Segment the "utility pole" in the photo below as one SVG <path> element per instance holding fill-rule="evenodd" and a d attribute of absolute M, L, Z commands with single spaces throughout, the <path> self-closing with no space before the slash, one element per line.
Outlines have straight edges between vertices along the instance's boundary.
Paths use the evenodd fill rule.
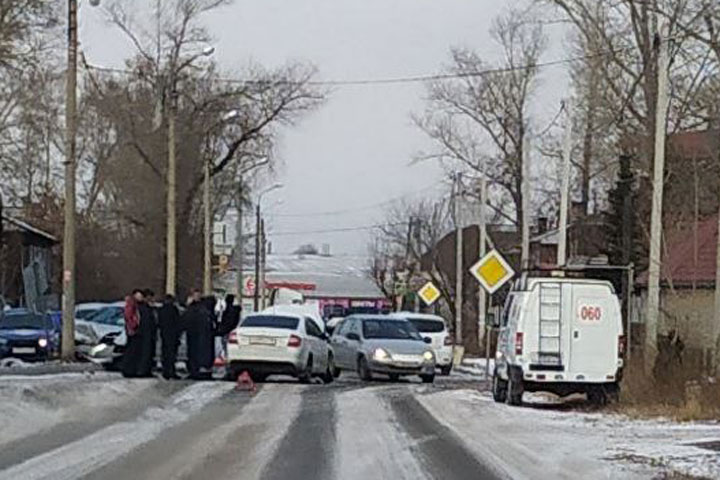
<path fill-rule="evenodd" d="M 522 175 L 521 184 L 522 202 L 521 200 L 522 214 L 521 220 L 522 224 L 521 266 L 522 270 L 527 270 L 530 266 L 530 198 L 529 179 L 530 149 L 531 145 L 529 132 L 526 130 L 523 140 L 523 149 L 521 175 Z"/>
<path fill-rule="evenodd" d="M 76 279 L 75 280 L 76 260 L 76 247 L 75 243 L 76 223 L 76 154 L 77 108 L 76 89 L 77 79 L 77 51 L 78 47 L 77 26 L 78 0 L 68 0 L 68 47 L 66 89 L 66 153 L 64 177 L 65 181 L 63 253 L 63 286 L 61 356 L 64 361 L 74 361 L 75 349 L 75 336 L 74 332 Z"/>
<path fill-rule="evenodd" d="M 203 293 L 208 296 L 212 294 L 212 224 L 211 203 L 210 192 L 211 188 L 210 161 L 206 160 L 204 164 L 203 210 L 204 212 L 204 252 L 203 287 Z"/>
<path fill-rule="evenodd" d="M 174 70 L 174 66 L 171 66 L 170 79 L 170 87 L 171 91 L 168 112 L 168 139 L 167 191 L 166 210 L 167 217 L 166 236 L 166 293 L 175 295 L 177 280 L 177 244 L 176 221 L 176 195 L 177 185 L 176 173 L 177 168 L 176 161 L 175 127 L 177 99 L 176 82 Z"/>
<path fill-rule="evenodd" d="M 241 311 L 242 312 L 243 297 L 244 289 L 244 267 L 243 263 L 244 259 L 243 219 L 243 183 L 242 174 L 239 173 L 240 177 L 238 183 L 237 210 L 236 235 L 235 242 L 235 247 L 237 266 L 236 291 Z"/>
<path fill-rule="evenodd" d="M 455 274 L 456 278 L 455 293 L 455 335 L 456 345 L 462 348 L 463 344 L 462 319 L 463 296 L 463 230 L 461 201 L 462 199 L 462 173 L 457 173 L 455 180 L 454 202 L 454 206 L 456 229 L 456 269 Z"/>
<path fill-rule="evenodd" d="M 572 136 L 572 100 L 568 99 L 565 104 L 567 125 L 566 126 L 563 147 L 563 161 L 559 228 L 559 238 L 557 256 L 557 267 L 565 267 L 567 260 L 567 234 L 568 214 L 571 166 Z"/>
<path fill-rule="evenodd" d="M 480 192 L 479 230 L 479 258 L 483 258 L 486 253 L 487 235 L 486 220 L 487 188 L 487 182 L 485 173 L 486 167 L 486 162 L 484 156 L 481 165 Z M 487 310 L 487 303 L 485 288 L 478 284 L 478 341 L 479 347 L 483 345 L 484 336 L 489 336 L 489 330 L 490 326 L 486 324 Z"/>
<path fill-rule="evenodd" d="M 668 51 L 667 24 L 663 23 L 660 29 L 659 37 L 656 37 L 656 48 L 658 48 L 658 89 L 655 128 L 653 182 L 649 260 L 648 273 L 648 294 L 645 339 L 645 374 L 650 374 L 653 369 L 657 353 L 657 329 L 659 318 L 662 225 L 663 191 L 667 113 L 669 104 L 668 79 Z"/>
<path fill-rule="evenodd" d="M 255 286 L 253 296 L 254 294 L 254 311 L 258 313 L 259 309 L 260 278 L 261 234 L 262 236 L 261 227 L 261 220 L 260 201 L 257 202 L 256 209 L 256 221 L 255 244 Z"/>
<path fill-rule="evenodd" d="M 263 218 L 261 221 L 261 253 L 260 276 L 260 280 L 258 283 L 258 287 L 260 287 L 261 297 L 261 307 L 263 310 L 266 306 L 266 291 L 265 286 L 266 266 L 267 244 L 267 239 L 265 229 L 265 223 Z"/>

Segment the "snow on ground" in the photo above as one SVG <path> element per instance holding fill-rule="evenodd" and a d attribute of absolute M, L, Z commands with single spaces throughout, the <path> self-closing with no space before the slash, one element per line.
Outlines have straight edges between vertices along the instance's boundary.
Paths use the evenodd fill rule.
<path fill-rule="evenodd" d="M 0 473 L 0 480 L 8 480 L 21 478 L 27 480 L 69 480 L 82 477 L 124 455 L 141 445 L 150 441 L 163 431 L 187 420 L 209 403 L 217 399 L 233 387 L 227 383 L 204 382 L 194 384 L 174 395 L 165 407 L 150 407 L 139 417 L 131 421 L 116 423 L 100 430 L 91 435 L 27 460 Z"/>
<path fill-rule="evenodd" d="M 720 453 L 693 445 L 701 442 L 720 441 L 720 423 L 676 423 L 662 420 L 646 421 L 633 420 L 619 415 L 600 413 L 584 413 L 553 402 L 542 402 L 540 396 L 534 396 L 532 406 L 513 407 L 493 402 L 489 394 L 470 390 L 454 390 L 419 396 L 418 400 L 437 418 L 456 432 L 476 454 L 502 469 L 512 478 L 577 478 L 598 479 L 621 478 L 650 478 L 662 473 L 672 471 L 702 478 L 720 478 Z M 500 432 L 489 436 L 487 431 Z"/>
<path fill-rule="evenodd" d="M 457 373 L 477 376 L 485 378 L 485 372 L 486 358 L 472 358 L 464 357 L 460 365 L 454 367 L 454 371 Z M 494 359 L 490 359 L 489 371 L 489 375 L 492 376 L 494 365 Z"/>
<path fill-rule="evenodd" d="M 47 430 L 64 422 L 90 417 L 96 413 L 124 403 L 128 399 L 135 398 L 153 386 L 154 380 L 122 380 L 116 374 L 104 373 L 89 374 L 70 373 L 54 375 L 32 376 L 0 376 L 0 442 L 0 446 L 17 439 Z"/>

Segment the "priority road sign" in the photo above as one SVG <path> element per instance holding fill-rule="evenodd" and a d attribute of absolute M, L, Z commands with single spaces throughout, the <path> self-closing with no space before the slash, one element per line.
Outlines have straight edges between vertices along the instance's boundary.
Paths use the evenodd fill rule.
<path fill-rule="evenodd" d="M 507 262 L 497 250 L 492 250 L 481 259 L 477 263 L 471 267 L 470 271 L 490 295 L 500 288 L 516 274 Z"/>
<path fill-rule="evenodd" d="M 431 306 L 440 296 L 441 294 L 438 288 L 431 282 L 427 282 L 419 291 L 418 293 L 420 297 L 424 302 L 427 306 Z"/>

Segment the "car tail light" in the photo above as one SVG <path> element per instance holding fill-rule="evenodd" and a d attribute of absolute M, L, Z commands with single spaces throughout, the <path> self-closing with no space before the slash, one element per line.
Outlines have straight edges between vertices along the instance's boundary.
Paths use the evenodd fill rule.
<path fill-rule="evenodd" d="M 302 340 L 299 336 L 295 335 L 290 335 L 287 346 L 290 347 L 300 347 L 302 342 Z"/>
<path fill-rule="evenodd" d="M 626 338 L 623 334 L 618 337 L 618 357 L 620 358 L 624 356 L 626 347 Z"/>
<path fill-rule="evenodd" d="M 444 345 L 447 346 L 451 346 L 453 342 L 452 341 L 452 337 L 449 335 L 445 337 L 444 341 Z"/>
<path fill-rule="evenodd" d="M 524 338 L 522 332 L 516 332 L 515 341 L 515 354 L 518 355 L 522 355 L 523 353 L 523 342 Z"/>
<path fill-rule="evenodd" d="M 231 344 L 238 344 L 237 332 L 235 331 L 231 331 L 228 336 L 228 343 Z"/>

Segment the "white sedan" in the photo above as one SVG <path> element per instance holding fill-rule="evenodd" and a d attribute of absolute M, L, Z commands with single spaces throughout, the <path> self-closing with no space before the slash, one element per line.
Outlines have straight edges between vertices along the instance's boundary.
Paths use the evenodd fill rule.
<path fill-rule="evenodd" d="M 237 329 L 228 336 L 227 357 L 229 372 L 232 378 L 236 378 L 242 371 L 247 371 L 255 381 L 263 381 L 270 375 L 289 375 L 297 378 L 304 383 L 309 383 L 312 377 L 321 377 L 326 384 L 333 380 L 332 374 L 334 367 L 333 354 L 328 342 L 328 337 L 309 315 L 284 313 L 259 313 L 247 315 Z"/>

